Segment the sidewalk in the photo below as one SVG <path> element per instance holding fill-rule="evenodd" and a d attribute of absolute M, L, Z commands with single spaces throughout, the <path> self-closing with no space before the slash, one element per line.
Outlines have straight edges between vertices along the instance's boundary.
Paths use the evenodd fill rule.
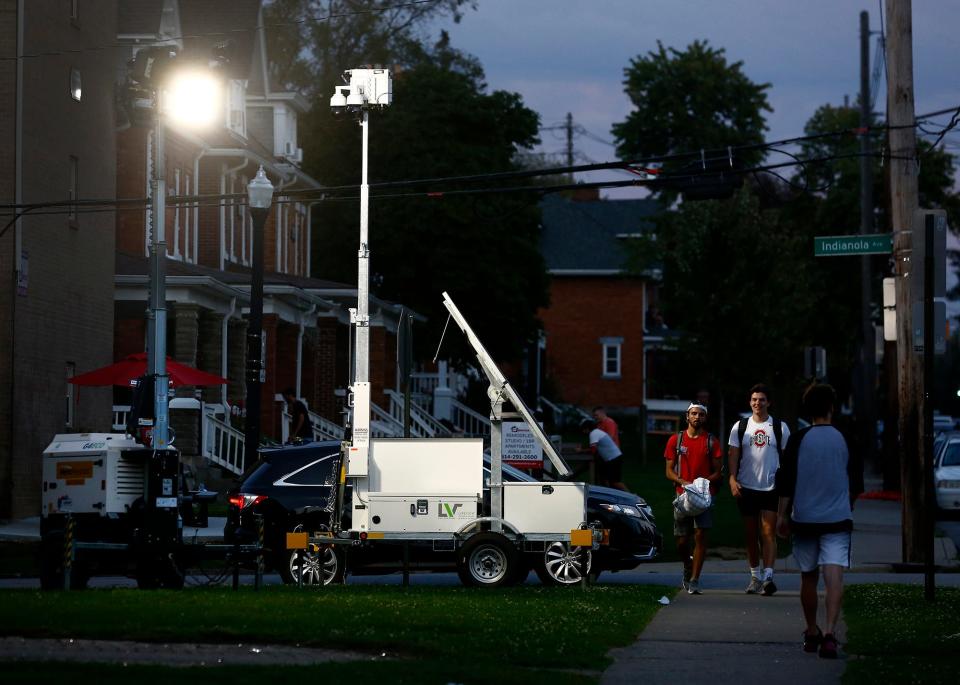
<path fill-rule="evenodd" d="M 611 651 L 614 664 L 604 672 L 601 682 L 605 685 L 633 685 L 639 678 L 647 685 L 710 680 L 710 685 L 768 683 L 777 677 L 792 682 L 840 683 L 846 660 L 827 661 L 801 650 L 803 620 L 798 591 L 780 591 L 772 597 L 748 596 L 739 588 L 748 581 L 746 561 L 707 560 L 704 569 L 704 595 L 695 596 L 679 592 L 670 605 L 662 608 L 633 645 Z M 888 574 L 901 560 L 901 529 L 900 502 L 860 499 L 855 506 L 851 572 L 859 575 Z M 942 568 L 958 569 L 957 550 L 950 537 L 937 537 L 935 563 Z M 790 586 L 796 588 L 797 564 L 792 555 L 776 561 L 776 573 L 788 576 Z M 646 565 L 645 570 L 672 573 L 679 584 L 679 563 Z M 845 640 L 845 626 L 841 623 L 837 632 L 842 645 Z M 821 625 L 825 622 L 820 601 Z"/>

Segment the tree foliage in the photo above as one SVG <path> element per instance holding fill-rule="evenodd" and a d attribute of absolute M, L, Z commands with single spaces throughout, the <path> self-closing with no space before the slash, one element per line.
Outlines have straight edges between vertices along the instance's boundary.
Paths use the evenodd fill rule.
<path fill-rule="evenodd" d="M 769 84 L 755 84 L 742 72 L 742 62 L 728 63 L 723 49 L 712 48 L 707 41 L 695 41 L 684 50 L 666 48 L 658 41 L 656 50 L 633 59 L 624 71 L 624 88 L 634 108 L 623 122 L 614 124 L 612 131 L 617 143 L 617 155 L 623 159 L 634 159 L 761 143 L 766 126 L 763 113 L 771 110 L 766 94 Z M 740 160 L 749 166 L 763 157 L 761 151 L 740 152 Z"/>
<path fill-rule="evenodd" d="M 465 10 L 475 8 L 475 0 L 431 0 L 426 2 L 406 3 L 393 0 L 270 0 L 264 10 L 268 53 L 271 58 L 271 79 L 276 87 L 294 87 L 309 93 L 331 96 L 333 80 L 345 69 L 374 64 L 403 64 L 411 50 L 415 51 L 423 39 L 424 26 L 442 17 L 449 17 L 458 23 Z"/>
<path fill-rule="evenodd" d="M 413 187 L 371 192 L 370 227 L 372 290 L 376 295 L 407 305 L 430 319 L 417 338 L 422 351 L 437 344 L 446 319 L 441 292 L 449 291 L 494 356 L 513 357 L 536 331 L 535 311 L 547 302 L 546 270 L 538 248 L 539 200 L 534 193 L 497 193 L 424 197 L 418 193 L 438 187 Z M 515 154 L 537 143 L 538 115 L 524 106 L 519 95 L 502 91 L 486 92 L 482 67 L 475 60 L 452 49 L 444 36 L 436 46 L 410 52 L 416 61 L 395 76 L 394 104 L 370 117 L 370 183 L 467 175 L 515 169 Z M 360 130 L 354 120 L 334 118 L 325 105 L 312 112 L 307 133 L 307 171 L 329 186 L 356 184 L 360 177 L 361 147 Z M 320 203 L 314 218 L 317 234 L 314 273 L 350 283 L 356 279 L 358 204 L 354 201 Z M 443 191 L 455 191 L 457 186 L 445 184 Z"/>

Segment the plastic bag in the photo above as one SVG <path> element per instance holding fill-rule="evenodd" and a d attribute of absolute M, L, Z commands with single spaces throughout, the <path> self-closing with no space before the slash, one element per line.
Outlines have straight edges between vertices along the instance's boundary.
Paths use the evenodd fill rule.
<path fill-rule="evenodd" d="M 692 484 L 685 485 L 683 488 L 684 491 L 677 496 L 673 503 L 675 510 L 682 515 L 690 517 L 699 515 L 708 509 L 712 506 L 712 496 L 710 490 L 710 482 L 705 478 L 701 477 L 694 480 Z"/>

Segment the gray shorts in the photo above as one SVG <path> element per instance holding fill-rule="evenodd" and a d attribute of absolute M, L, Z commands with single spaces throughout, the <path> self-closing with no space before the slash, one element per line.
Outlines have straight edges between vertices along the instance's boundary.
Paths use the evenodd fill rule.
<path fill-rule="evenodd" d="M 691 535 L 695 529 L 708 529 L 712 527 L 712 520 L 711 509 L 708 509 L 698 515 L 693 517 L 684 515 L 673 509 L 674 513 L 674 537 L 685 537 Z"/>
<path fill-rule="evenodd" d="M 810 572 L 823 565 L 835 565 L 845 568 L 850 568 L 851 538 L 851 533 L 844 531 L 811 536 L 799 535 L 793 535 L 792 553 L 799 568 L 802 572 Z"/>

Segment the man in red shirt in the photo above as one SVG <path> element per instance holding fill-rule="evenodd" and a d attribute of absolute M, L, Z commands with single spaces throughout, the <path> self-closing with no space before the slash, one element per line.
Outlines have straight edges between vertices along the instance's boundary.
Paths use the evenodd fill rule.
<path fill-rule="evenodd" d="M 722 449 L 719 441 L 704 429 L 707 417 L 707 406 L 693 402 L 686 411 L 687 429 L 670 437 L 665 448 L 665 472 L 667 479 L 674 483 L 678 494 L 683 493 L 683 486 L 690 484 L 697 478 L 705 478 L 711 482 L 711 492 L 715 492 L 715 484 L 721 477 Z M 712 525 L 711 510 L 707 510 L 696 516 L 688 516 L 674 509 L 674 533 L 679 554 L 683 562 L 683 579 L 681 585 L 690 594 L 701 594 L 700 577 L 707 549 L 707 531 Z M 689 540 L 692 533 L 695 544 L 691 560 Z"/>
<path fill-rule="evenodd" d="M 618 426 L 612 418 L 608 416 L 603 406 L 596 406 L 593 410 L 593 417 L 596 423 L 596 427 L 609 435 L 617 447 L 620 447 L 620 442 Z"/>

